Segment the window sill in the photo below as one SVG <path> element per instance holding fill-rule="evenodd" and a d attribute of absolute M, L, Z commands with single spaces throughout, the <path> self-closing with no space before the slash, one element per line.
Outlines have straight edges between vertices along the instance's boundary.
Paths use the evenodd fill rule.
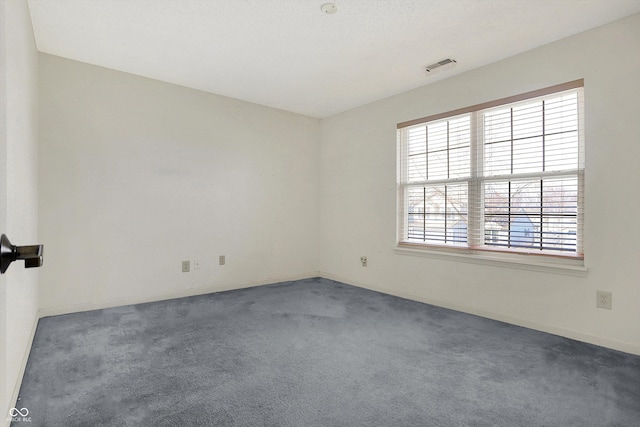
<path fill-rule="evenodd" d="M 586 277 L 588 272 L 583 260 L 521 255 L 520 254 L 488 253 L 482 251 L 464 250 L 460 250 L 445 248 L 442 249 L 433 247 L 425 248 L 413 248 L 397 245 L 394 250 L 396 254 L 401 255 L 424 257 L 452 261 L 458 261 L 493 266 L 511 268 L 580 277 Z"/>

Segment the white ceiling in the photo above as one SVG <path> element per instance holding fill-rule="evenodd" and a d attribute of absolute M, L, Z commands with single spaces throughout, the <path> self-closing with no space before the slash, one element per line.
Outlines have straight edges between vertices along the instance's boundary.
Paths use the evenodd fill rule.
<path fill-rule="evenodd" d="M 334 0 L 339 12 L 326 16 L 320 9 L 323 0 L 29 0 L 38 51 L 311 116 L 322 118 L 469 70 L 635 13 L 640 13 L 640 0 Z M 448 57 L 459 61 L 455 67 L 428 75 L 424 66 Z"/>

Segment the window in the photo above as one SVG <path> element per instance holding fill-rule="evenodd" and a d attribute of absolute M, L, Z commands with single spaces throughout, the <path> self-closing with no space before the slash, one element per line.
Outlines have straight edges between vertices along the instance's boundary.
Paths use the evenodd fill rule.
<path fill-rule="evenodd" d="M 569 257 L 581 259 L 583 255 L 582 233 L 584 193 L 583 80 L 579 80 L 538 91 L 409 122 L 398 124 L 398 241 L 400 246 L 460 248 L 468 250 L 498 251 Z"/>

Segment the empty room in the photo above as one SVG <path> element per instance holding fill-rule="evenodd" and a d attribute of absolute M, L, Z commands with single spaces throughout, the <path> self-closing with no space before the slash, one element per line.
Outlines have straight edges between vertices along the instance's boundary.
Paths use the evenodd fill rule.
<path fill-rule="evenodd" d="M 19 426 L 639 426 L 640 420 L 640 230 L 636 224 L 640 209 L 640 0 L 85 0 L 0 0 L 0 425 Z"/>

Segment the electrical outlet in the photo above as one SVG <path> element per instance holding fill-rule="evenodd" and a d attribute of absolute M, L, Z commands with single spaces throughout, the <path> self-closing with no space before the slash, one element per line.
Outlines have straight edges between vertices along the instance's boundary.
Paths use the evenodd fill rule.
<path fill-rule="evenodd" d="M 597 290 L 599 291 L 596 291 L 596 305 L 598 308 L 602 308 L 611 310 L 612 308 L 612 294 L 611 292 L 601 291 Z"/>
<path fill-rule="evenodd" d="M 190 270 L 190 261 L 186 260 L 188 261 L 182 261 L 182 272 L 189 272 Z"/>
<path fill-rule="evenodd" d="M 219 265 L 225 265 L 226 262 L 225 255 L 220 255 L 219 258 Z"/>
<path fill-rule="evenodd" d="M 367 267 L 367 258 L 366 256 L 362 256 L 360 259 L 362 266 L 363 267 Z"/>
<path fill-rule="evenodd" d="M 194 262 L 194 269 L 200 269 L 200 259 L 195 259 Z"/>

